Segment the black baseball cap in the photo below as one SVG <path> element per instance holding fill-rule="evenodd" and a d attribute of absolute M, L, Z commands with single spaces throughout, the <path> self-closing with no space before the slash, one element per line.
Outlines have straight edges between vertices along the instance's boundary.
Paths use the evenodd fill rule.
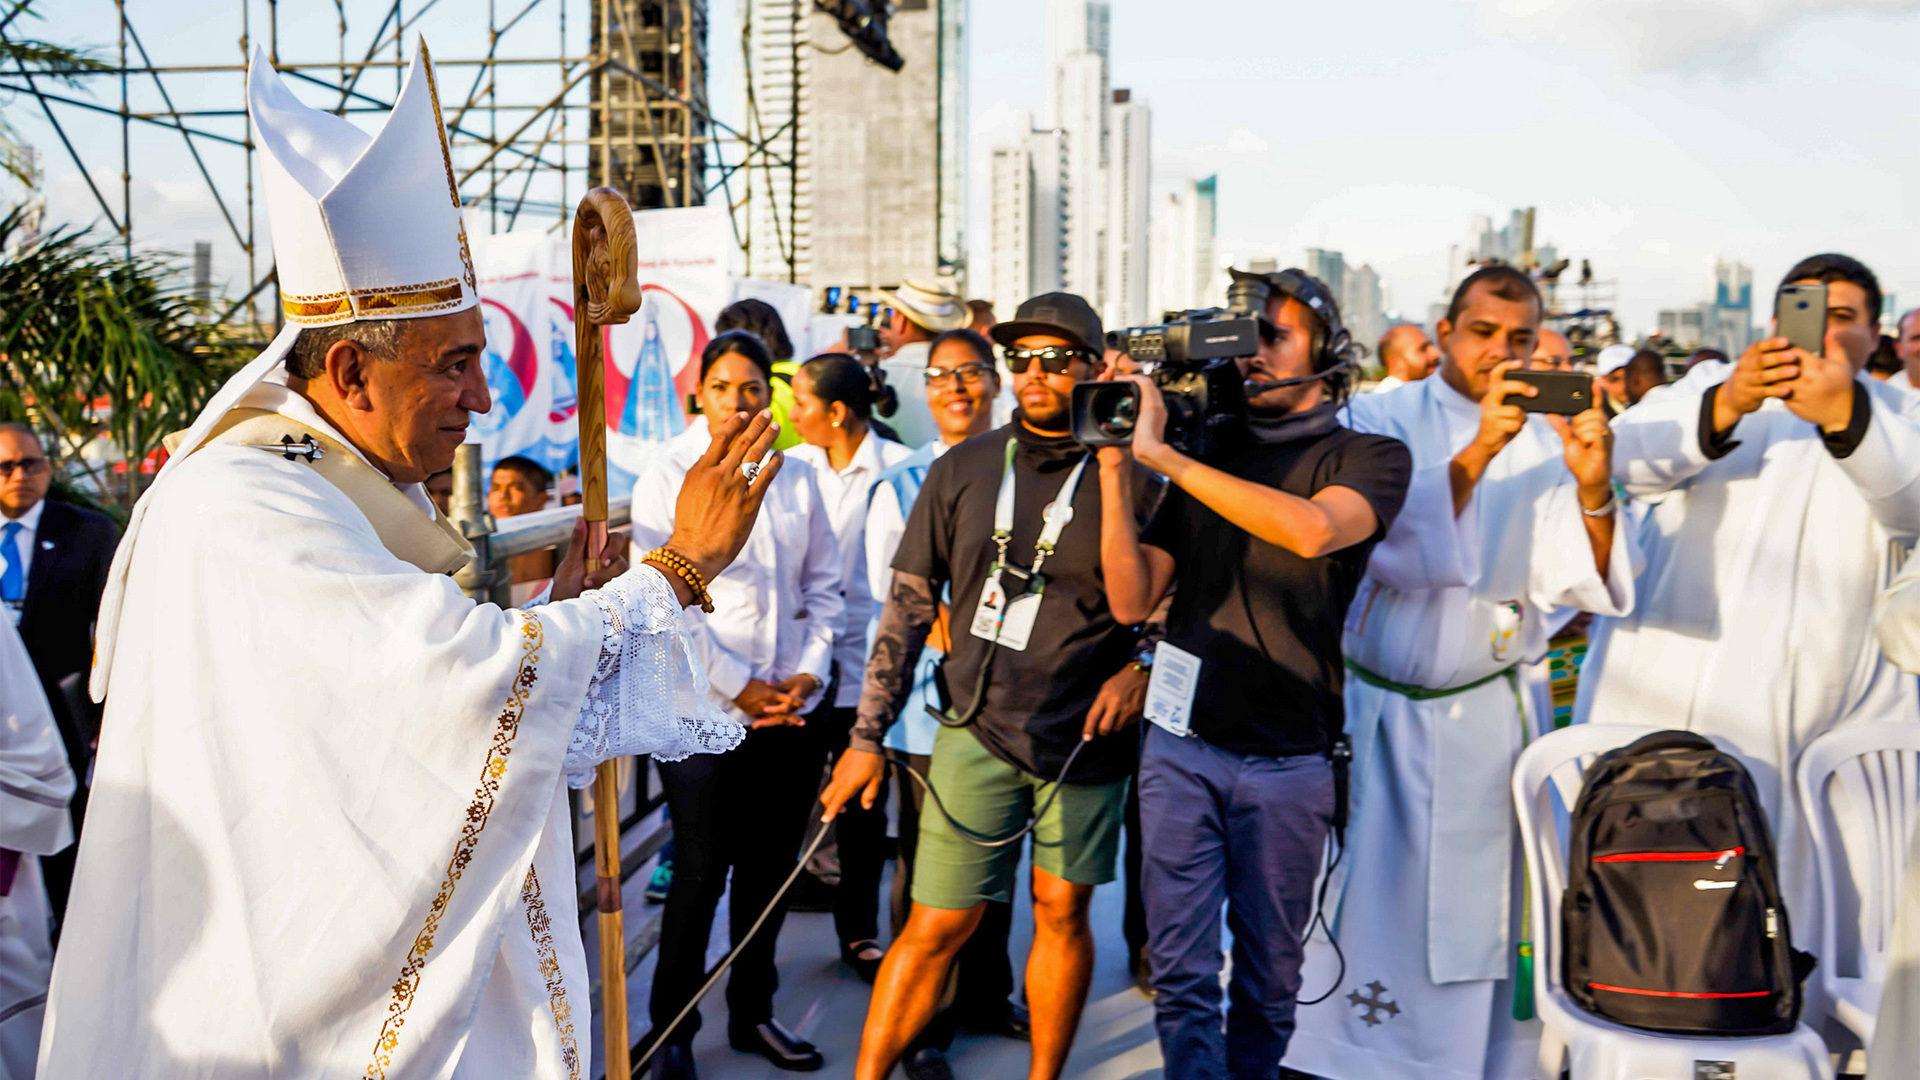
<path fill-rule="evenodd" d="M 1004 347 L 1011 347 L 1022 337 L 1041 335 L 1060 337 L 1097 355 L 1102 353 L 1105 337 L 1100 317 L 1082 297 L 1070 293 L 1054 292 L 1032 298 L 1021 304 L 1012 320 L 998 323 L 989 330 L 993 340 Z"/>

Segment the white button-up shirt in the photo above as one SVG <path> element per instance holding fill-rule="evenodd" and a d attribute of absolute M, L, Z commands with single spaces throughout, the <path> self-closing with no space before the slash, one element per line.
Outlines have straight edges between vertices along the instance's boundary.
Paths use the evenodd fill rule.
<path fill-rule="evenodd" d="M 867 657 L 867 628 L 877 608 L 867 572 L 864 536 L 873 487 L 886 469 L 914 453 L 910 448 L 869 432 L 861 441 L 844 470 L 834 471 L 824 448 L 808 445 L 798 446 L 787 452 L 789 457 L 811 465 L 840 551 L 841 583 L 844 611 L 837 633 L 833 656 L 839 670 L 839 682 L 834 704 L 844 708 L 858 705 Z"/>
<path fill-rule="evenodd" d="M 770 486 L 746 545 L 732 564 L 707 585 L 716 610 L 709 616 L 696 609 L 688 610 L 689 640 L 708 674 L 713 700 L 743 724 L 752 720 L 732 703 L 752 678 L 774 683 L 801 673 L 815 676 L 823 689 L 830 678 L 835 634 L 841 624 L 840 555 L 812 466 L 790 456 Z M 676 497 L 686 473 L 712 443 L 705 419 L 699 417 L 684 432 L 664 445 L 634 486 L 632 541 L 635 557 L 666 542 L 673 531 Z M 820 702 L 818 691 L 803 704 L 808 712 Z"/>
<path fill-rule="evenodd" d="M 44 497 L 17 519 L 9 519 L 0 514 L 0 530 L 9 524 L 17 523 L 22 527 L 14 536 L 14 548 L 19 562 L 23 589 L 21 600 L 24 601 L 31 565 L 37 546 L 37 529 L 45 504 Z M 1 606 L 14 625 L 18 626 L 24 609 L 5 603 Z M 4 531 L 0 531 L 0 541 L 4 542 Z"/>

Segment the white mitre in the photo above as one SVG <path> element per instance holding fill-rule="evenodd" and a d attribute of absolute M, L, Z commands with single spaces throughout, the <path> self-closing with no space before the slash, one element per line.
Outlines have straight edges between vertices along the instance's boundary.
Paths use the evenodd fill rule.
<path fill-rule="evenodd" d="M 132 514 L 109 577 L 100 612 L 91 691 L 97 700 L 105 694 L 127 570 L 148 502 L 178 462 L 201 445 L 220 420 L 261 384 L 278 375 L 297 334 L 305 328 L 374 319 L 418 318 L 451 314 L 478 306 L 478 293 L 427 46 L 421 41 L 394 106 L 377 134 L 369 135 L 345 119 L 302 103 L 273 69 L 263 48 L 255 47 L 248 75 L 248 106 L 258 144 L 285 326 L 267 347 L 220 388 L 171 450 L 171 457 Z"/>

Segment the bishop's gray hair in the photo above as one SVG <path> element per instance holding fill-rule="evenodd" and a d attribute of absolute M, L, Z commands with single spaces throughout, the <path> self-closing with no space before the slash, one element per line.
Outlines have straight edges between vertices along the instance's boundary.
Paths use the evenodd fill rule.
<path fill-rule="evenodd" d="M 377 359 L 393 359 L 398 355 L 405 337 L 407 320 L 395 319 L 358 320 L 338 325 L 304 328 L 296 337 L 285 360 L 286 371 L 293 377 L 310 380 L 322 376 L 325 371 L 325 360 L 330 348 L 342 341 L 350 341 Z"/>

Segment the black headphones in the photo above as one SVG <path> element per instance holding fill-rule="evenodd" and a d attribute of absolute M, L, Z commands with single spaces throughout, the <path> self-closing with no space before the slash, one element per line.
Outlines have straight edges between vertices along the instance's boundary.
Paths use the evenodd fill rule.
<path fill-rule="evenodd" d="M 1296 300 L 1312 311 L 1323 327 L 1312 358 L 1313 376 L 1265 384 L 1268 390 L 1323 379 L 1331 379 L 1329 389 L 1338 399 L 1350 382 L 1348 372 L 1355 357 L 1355 347 L 1350 331 L 1346 328 L 1331 290 L 1319 279 L 1295 267 L 1269 274 L 1256 274 L 1230 268 L 1229 305 L 1247 310 L 1264 324 L 1266 301 L 1276 294 Z"/>

